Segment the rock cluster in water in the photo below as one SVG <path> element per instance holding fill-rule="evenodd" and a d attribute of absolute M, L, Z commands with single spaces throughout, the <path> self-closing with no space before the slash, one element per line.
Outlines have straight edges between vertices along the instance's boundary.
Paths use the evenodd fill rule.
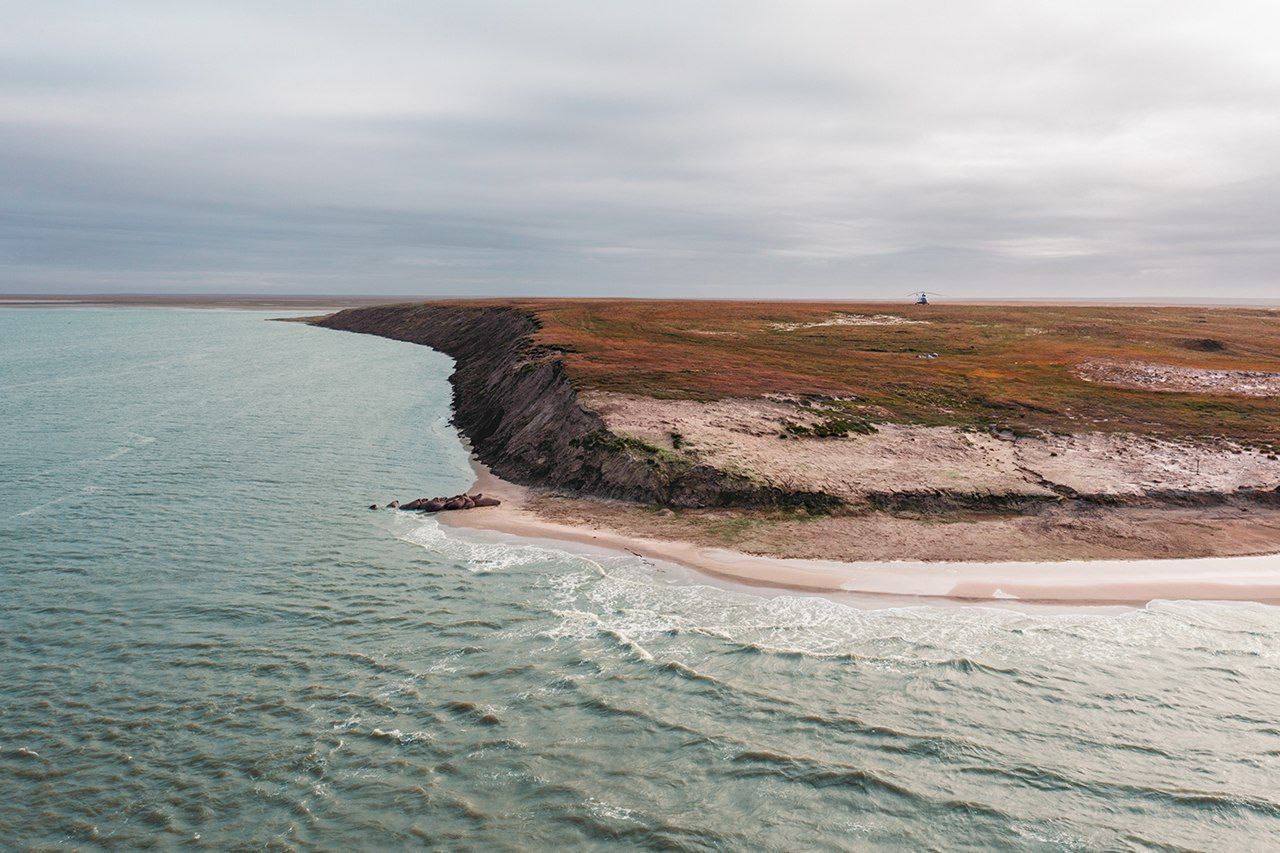
<path fill-rule="evenodd" d="M 397 501 L 393 501 L 387 504 L 387 509 L 397 509 L 430 512 L 471 509 L 478 507 L 498 506 L 501 502 L 497 498 L 487 497 L 480 493 L 469 495 L 464 493 L 450 497 L 421 498 L 402 504 Z M 372 504 L 369 509 L 377 509 L 377 504 Z"/>

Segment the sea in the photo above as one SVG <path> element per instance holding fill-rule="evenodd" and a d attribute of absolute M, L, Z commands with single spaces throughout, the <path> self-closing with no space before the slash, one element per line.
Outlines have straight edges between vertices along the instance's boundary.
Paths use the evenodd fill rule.
<path fill-rule="evenodd" d="M 368 504 L 464 490 L 473 479 L 467 450 L 450 422 L 449 358 L 421 346 L 275 321 L 271 312 L 126 308 L 0 308 L 0 848 L 427 849 L 900 850 L 1259 850 L 1280 847 L 1280 609 L 1262 604 L 1167 601 L 1106 609 L 821 596 L 734 586 L 634 556 L 443 528 L 431 517 L 368 508 Z"/>

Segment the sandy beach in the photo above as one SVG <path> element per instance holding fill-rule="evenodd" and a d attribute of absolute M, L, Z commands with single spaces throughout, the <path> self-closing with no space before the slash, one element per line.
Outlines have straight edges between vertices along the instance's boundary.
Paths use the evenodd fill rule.
<path fill-rule="evenodd" d="M 1158 599 L 1280 602 L 1280 554 L 1182 559 L 1166 559 L 960 562 L 892 561 L 845 562 L 816 559 L 790 559 L 758 556 L 728 549 L 630 535 L 606 528 L 570 525 L 544 519 L 529 509 L 531 490 L 496 478 L 484 465 L 473 461 L 477 479 L 471 490 L 502 499 L 502 506 L 436 514 L 441 523 L 462 530 L 484 530 L 531 539 L 583 544 L 679 564 L 707 574 L 745 584 L 822 592 L 837 592 L 975 600 L 1009 600 L 1081 603 L 1143 603 Z"/>

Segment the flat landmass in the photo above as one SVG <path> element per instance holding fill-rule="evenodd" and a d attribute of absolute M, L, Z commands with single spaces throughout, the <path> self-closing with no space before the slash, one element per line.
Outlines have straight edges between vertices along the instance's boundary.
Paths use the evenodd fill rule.
<path fill-rule="evenodd" d="M 671 400 L 767 399 L 772 395 L 829 395 L 828 407 L 867 422 L 976 428 L 994 425 L 1020 430 L 1128 432 L 1181 438 L 1223 436 L 1267 445 L 1280 439 L 1280 309 L 1010 305 L 904 305 L 831 303 L 543 301 L 514 303 L 536 314 L 542 326 L 537 341 L 561 352 L 573 383 L 584 390 Z M 1202 387 L 1190 388 L 1158 378 L 1144 385 L 1144 371 L 1153 368 L 1208 375 Z M 1243 374 L 1269 375 L 1259 397 Z"/>
<path fill-rule="evenodd" d="M 455 356 L 455 418 L 483 462 L 501 477 L 528 486 L 518 510 L 550 523 L 781 557 L 846 560 L 1041 560 L 1272 554 L 1280 544 L 1280 308 L 1204 306 L 860 303 L 512 299 L 418 303 L 352 309 L 316 323 L 427 344 Z"/>

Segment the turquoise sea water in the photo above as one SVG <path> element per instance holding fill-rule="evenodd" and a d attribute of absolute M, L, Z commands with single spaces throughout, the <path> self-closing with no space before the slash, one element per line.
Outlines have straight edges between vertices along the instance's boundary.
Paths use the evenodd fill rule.
<path fill-rule="evenodd" d="M 1158 602 L 1142 609 L 1050 610 L 824 598 L 727 588 L 635 557 L 574 554 L 551 546 L 445 532 L 431 519 L 365 509 L 369 502 L 462 490 L 471 480 L 466 453 L 448 422 L 448 359 L 423 347 L 281 323 L 252 312 L 0 309 L 0 847 L 532 848 L 613 846 L 688 849 L 1268 849 L 1280 838 L 1280 609 L 1262 605 Z"/>

